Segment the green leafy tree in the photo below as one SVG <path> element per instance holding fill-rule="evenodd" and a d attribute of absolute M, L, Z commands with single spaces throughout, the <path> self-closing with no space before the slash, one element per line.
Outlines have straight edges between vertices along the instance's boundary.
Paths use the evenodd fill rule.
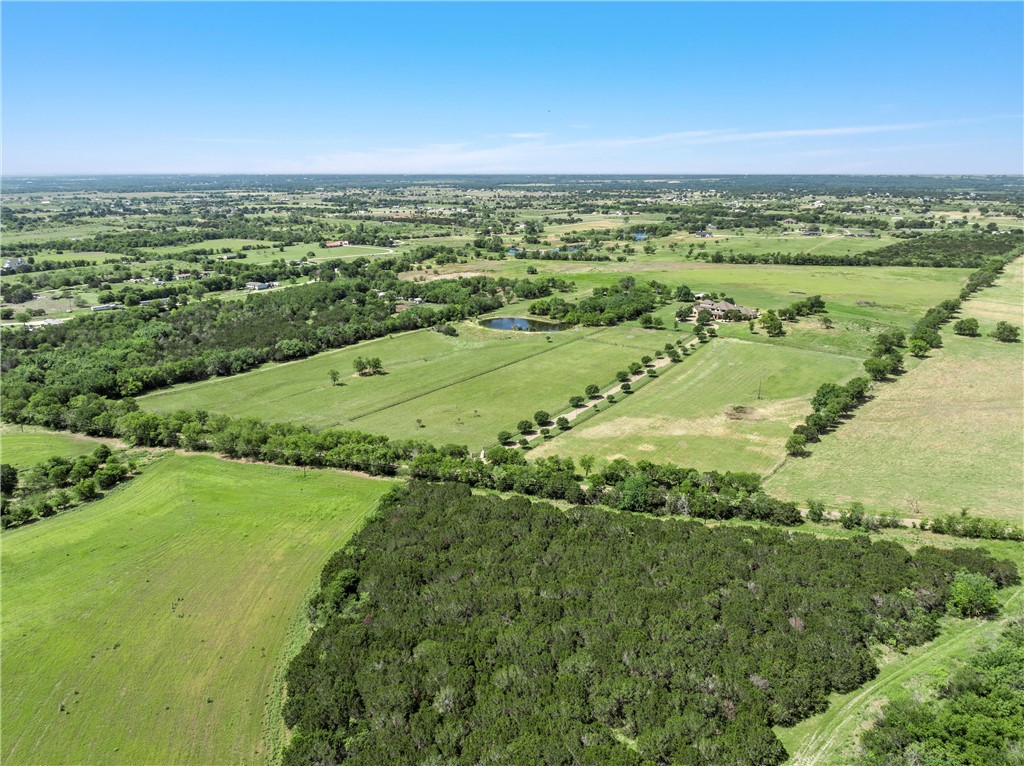
<path fill-rule="evenodd" d="M 15 492 L 18 486 L 18 474 L 16 469 L 11 464 L 5 464 L 0 465 L 0 492 L 5 496 L 10 496 Z"/>
<path fill-rule="evenodd" d="M 570 422 L 567 418 L 563 416 L 564 417 L 558 417 L 556 421 L 556 426 L 561 430 L 567 430 L 570 426 Z"/>
<path fill-rule="evenodd" d="M 527 434 L 533 430 L 534 422 L 528 419 L 522 419 L 517 425 L 517 430 L 522 434 Z"/>
<path fill-rule="evenodd" d="M 330 379 L 333 386 L 337 386 L 340 376 L 339 371 L 335 369 L 331 369 L 328 373 Z"/>
<path fill-rule="evenodd" d="M 788 454 L 792 456 L 801 456 L 806 454 L 806 446 L 807 440 L 805 435 L 793 433 L 787 440 L 785 447 Z"/>
<path fill-rule="evenodd" d="M 584 470 L 585 476 L 589 477 L 591 471 L 595 463 L 595 459 L 592 455 L 586 454 L 579 458 L 580 467 Z"/>
<path fill-rule="evenodd" d="M 759 319 L 759 324 L 766 332 L 769 337 L 780 337 L 785 335 L 785 330 L 782 322 L 778 315 L 773 311 L 769 311 Z"/>
<path fill-rule="evenodd" d="M 497 437 L 499 444 L 505 444 L 511 441 L 514 435 L 509 431 L 503 430 L 497 434 Z"/>
<path fill-rule="evenodd" d="M 953 328 L 955 333 L 962 336 L 975 337 L 979 335 L 979 323 L 977 319 L 973 318 L 964 318 L 955 322 Z"/>
<path fill-rule="evenodd" d="M 545 425 L 550 422 L 550 415 L 547 411 L 539 410 L 534 413 L 534 421 L 539 425 Z"/>
<path fill-rule="evenodd" d="M 931 349 L 931 346 L 923 340 L 919 339 L 911 339 L 908 344 L 908 350 L 915 358 L 924 358 Z"/>
<path fill-rule="evenodd" d="M 585 392 L 588 397 L 593 398 L 597 397 L 600 391 L 600 387 L 595 384 L 591 384 L 586 387 Z"/>
<path fill-rule="evenodd" d="M 1020 336 L 1020 329 L 1005 321 L 999 321 L 990 336 L 1001 342 L 1015 342 L 1019 340 Z"/>
<path fill-rule="evenodd" d="M 807 516 L 808 520 L 817 523 L 822 523 L 825 517 L 825 507 L 822 502 L 813 500 L 808 500 L 808 512 Z"/>
<path fill-rule="evenodd" d="M 992 580 L 984 574 L 964 571 L 959 571 L 955 575 L 949 589 L 947 608 L 950 613 L 960 617 L 988 617 L 997 614 L 999 610 L 999 603 L 996 593 L 996 587 Z"/>
<path fill-rule="evenodd" d="M 582 407 L 586 400 L 584 396 L 577 395 L 570 397 L 569 402 L 570 406 L 574 408 Z"/>

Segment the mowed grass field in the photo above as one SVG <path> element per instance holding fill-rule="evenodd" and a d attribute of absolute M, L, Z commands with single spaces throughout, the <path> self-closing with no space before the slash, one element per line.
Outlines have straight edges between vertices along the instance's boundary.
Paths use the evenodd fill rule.
<path fill-rule="evenodd" d="M 629 396 L 618 396 L 619 402 L 530 452 L 533 456 L 590 454 L 604 462 L 620 457 L 670 463 L 704 470 L 769 472 L 784 456 L 784 445 L 793 425 L 811 411 L 810 398 L 821 383 L 846 381 L 860 372 L 860 358 L 719 337 L 680 362 L 661 369 L 658 378 Z"/>
<path fill-rule="evenodd" d="M 0 432 L 0 462 L 9 464 L 19 468 L 25 468 L 52 457 L 60 457 L 73 458 L 93 452 L 102 442 L 82 435 L 36 431 L 17 431 L 11 426 Z"/>
<path fill-rule="evenodd" d="M 970 512 L 1015 523 L 1024 524 L 1024 347 L 1021 343 L 1002 344 L 989 337 L 967 338 L 956 336 L 947 326 L 942 333 L 944 346 L 895 382 L 877 386 L 875 398 L 859 409 L 853 419 L 812 447 L 812 457 L 789 460 L 766 484 L 771 493 L 796 500 L 819 499 L 834 509 L 858 500 L 874 511 L 896 510 L 907 517 L 941 515 L 967 508 Z M 961 315 L 978 317 L 985 333 L 1001 318 L 1021 326 L 1023 262 L 1016 261 L 996 288 L 987 289 L 964 304 Z"/>
<path fill-rule="evenodd" d="M 459 443 L 478 451 L 495 443 L 499 430 L 515 431 L 516 423 L 542 409 L 555 413 L 567 407 L 570 395 L 582 395 L 587 384 L 609 385 L 618 370 L 656 350 L 678 335 L 630 327 L 584 328 L 547 334 L 489 330 L 469 322 L 458 325 L 459 337 L 450 338 L 425 330 L 379 339 L 291 363 L 267 366 L 242 375 L 175 387 L 139 398 L 140 407 L 149 411 L 164 412 L 193 407 L 235 416 L 253 416 L 269 421 L 289 421 L 323 427 L 345 427 L 402 438 L 424 438 L 436 444 Z M 380 357 L 388 374 L 361 378 L 353 372 L 353 361 L 358 357 Z M 328 371 L 338 369 L 342 385 L 332 386 Z"/>
<path fill-rule="evenodd" d="M 221 764 L 272 761 L 284 735 L 280 716 L 281 674 L 287 652 L 304 625 L 303 602 L 327 558 L 354 532 L 391 483 L 346 475 L 222 461 L 208 456 L 165 455 L 129 485 L 84 509 L 3 533 L 3 660 L 0 759 L 5 764 Z"/>

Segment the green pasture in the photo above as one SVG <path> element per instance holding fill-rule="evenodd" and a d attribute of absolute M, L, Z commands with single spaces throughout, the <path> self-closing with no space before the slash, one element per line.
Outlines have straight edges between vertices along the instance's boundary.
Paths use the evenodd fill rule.
<path fill-rule="evenodd" d="M 789 459 L 768 481 L 767 488 L 772 494 L 796 500 L 818 499 L 834 510 L 856 500 L 876 512 L 895 510 L 905 517 L 934 517 L 967 508 L 970 512 L 1019 524 L 1024 523 L 1024 351 L 1021 344 L 1001 344 L 988 337 L 966 338 L 955 336 L 947 329 L 943 334 L 944 346 L 896 381 L 876 385 L 875 396 L 835 432 L 810 447 L 810 457 Z M 970 316 L 976 301 L 967 301 L 963 313 Z"/>
<path fill-rule="evenodd" d="M 596 287 L 609 287 L 627 275 L 641 280 L 655 280 L 671 286 L 686 284 L 695 292 L 723 292 L 742 305 L 763 310 L 783 307 L 810 295 L 822 295 L 829 308 L 830 315 L 836 311 L 842 320 L 877 322 L 909 327 L 929 308 L 946 299 L 956 297 L 971 270 L 907 267 L 844 267 L 712 264 L 689 260 L 683 255 L 658 254 L 651 256 L 632 256 L 625 262 L 593 262 L 506 260 L 479 260 L 466 264 L 451 264 L 437 269 L 443 275 L 455 278 L 460 272 L 520 278 L 527 277 L 526 268 L 531 265 L 537 269 L 539 277 L 552 276 L 574 281 L 577 289 L 571 299 L 588 295 Z M 410 272 L 406 276 L 413 279 L 420 272 Z"/>
<path fill-rule="evenodd" d="M 0 462 L 12 465 L 19 469 L 28 467 L 52 457 L 61 457 L 72 458 L 93 452 L 102 442 L 85 436 L 35 430 L 19 431 L 13 426 L 7 426 L 0 434 Z"/>
<path fill-rule="evenodd" d="M 725 338 L 719 338 L 700 348 L 681 362 L 661 369 L 658 378 L 634 394 L 617 396 L 618 403 L 531 451 L 532 456 L 590 454 L 605 462 L 620 457 L 676 464 L 706 470 L 734 470 L 767 472 L 783 458 L 785 442 L 793 426 L 810 412 L 810 397 L 823 382 L 840 382 L 858 374 L 862 362 L 859 358 Z"/>
<path fill-rule="evenodd" d="M 3 670 L 0 756 L 5 764 L 208 764 L 274 762 L 284 737 L 280 709 L 282 669 L 306 619 L 301 606 L 325 561 L 357 528 L 389 483 L 339 474 L 226 462 L 207 456 L 168 455 L 148 466 L 129 486 L 83 509 L 3 533 Z"/>
<path fill-rule="evenodd" d="M 451 338 L 425 330 L 375 340 L 294 362 L 267 366 L 242 375 L 179 386 L 139 398 L 143 409 L 160 412 L 196 408 L 237 416 L 253 416 L 269 421 L 292 421 L 323 427 L 346 427 L 402 438 L 423 438 L 435 443 L 460 443 L 477 450 L 493 444 L 498 430 L 514 430 L 517 423 L 542 408 L 553 413 L 567 406 L 569 396 L 582 394 L 587 384 L 609 385 L 618 370 L 665 344 L 666 334 L 634 328 L 589 328 L 546 334 L 488 330 L 468 322 L 458 325 L 459 337 Z M 362 377 L 354 373 L 353 362 L 358 356 L 381 358 L 387 375 Z M 341 374 L 340 385 L 332 385 L 329 374 L 333 368 Z"/>

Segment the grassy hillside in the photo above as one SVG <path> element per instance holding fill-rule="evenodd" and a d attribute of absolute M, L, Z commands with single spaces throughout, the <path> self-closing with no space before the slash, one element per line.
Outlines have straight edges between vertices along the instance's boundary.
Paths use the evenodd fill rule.
<path fill-rule="evenodd" d="M 6 764 L 252 763 L 270 758 L 284 737 L 279 713 L 280 671 L 297 625 L 305 624 L 300 606 L 326 559 L 354 532 L 389 483 L 336 474 L 232 463 L 201 456 L 168 455 L 155 463 L 129 486 L 80 511 L 4 533 L 2 557 L 4 592 L 2 744 L 0 758 Z"/>
<path fill-rule="evenodd" d="M 619 457 L 664 462 L 707 470 L 738 470 L 766 472 L 781 460 L 792 425 L 810 411 L 810 398 L 817 387 L 825 382 L 843 381 L 859 373 L 860 358 L 722 338 L 696 351 L 692 357 L 663 369 L 658 378 L 631 395 L 616 397 L 621 401 L 533 451 L 532 455 L 562 454 L 576 456 L 590 453 L 602 461 Z"/>

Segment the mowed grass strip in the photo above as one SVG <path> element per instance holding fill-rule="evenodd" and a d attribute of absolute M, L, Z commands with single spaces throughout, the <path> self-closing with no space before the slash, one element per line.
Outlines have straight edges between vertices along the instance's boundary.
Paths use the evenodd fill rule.
<path fill-rule="evenodd" d="M 767 472 L 783 458 L 785 441 L 795 423 L 810 411 L 810 398 L 821 383 L 845 381 L 859 373 L 860 360 L 856 358 L 719 337 L 679 363 L 660 369 L 658 378 L 632 395 L 618 395 L 618 402 L 597 415 L 530 452 L 533 456 L 590 454 L 605 461 L 620 457 L 670 463 L 705 470 L 735 470 Z"/>
<path fill-rule="evenodd" d="M 602 386 L 613 381 L 615 372 L 666 342 L 667 334 L 624 328 L 588 328 L 548 334 L 486 330 L 471 323 L 459 324 L 459 337 L 451 338 L 425 330 L 372 341 L 291 363 L 272 365 L 242 375 L 180 386 L 140 398 L 143 409 L 160 412 L 194 407 L 235 416 L 253 416 L 269 421 L 289 421 L 323 427 L 346 427 L 402 438 L 422 438 L 437 443 L 456 442 L 477 450 L 494 443 L 498 430 L 509 429 L 541 408 L 555 413 L 591 382 Z M 358 356 L 381 358 L 387 375 L 362 377 L 353 373 L 352 362 Z M 338 369 L 342 385 L 331 385 L 329 370 Z"/>
<path fill-rule="evenodd" d="M 895 510 L 905 517 L 933 517 L 966 509 L 973 513 L 1018 524 L 1024 523 L 1024 380 L 1022 376 L 1024 349 L 1021 344 L 1001 344 L 988 337 L 961 338 L 947 330 L 943 332 L 944 346 L 896 381 L 876 386 L 874 399 L 858 409 L 851 420 L 817 444 L 810 445 L 811 457 L 790 459 L 766 482 L 770 493 L 798 501 L 816 498 L 835 510 L 857 500 L 876 512 Z M 971 315 L 975 301 L 966 302 L 962 314 Z"/>
<path fill-rule="evenodd" d="M 942 618 L 941 635 L 927 644 L 911 648 L 904 653 L 886 652 L 879 658 L 880 672 L 876 678 L 851 693 L 830 695 L 828 709 L 789 728 L 776 727 L 774 731 L 789 752 L 791 766 L 843 766 L 858 761 L 860 736 L 872 726 L 885 703 L 903 695 L 929 695 L 934 693 L 934 685 L 949 674 L 956 663 L 967 659 L 997 637 L 1010 621 L 1024 617 L 1024 588 L 1019 586 L 1000 592 L 1003 609 L 1001 617 L 991 620 Z M 1011 550 L 992 550 L 993 555 L 1000 556 L 1022 563 L 1019 547 Z"/>
<path fill-rule="evenodd" d="M 291 631 L 306 616 L 299 613 L 305 596 L 327 558 L 355 531 L 390 483 L 347 475 L 223 461 L 207 456 L 165 455 L 128 486 L 79 511 L 3 533 L 3 592 L 2 761 L 6 764 L 217 764 L 265 761 L 283 736 L 282 721 L 269 729 L 263 721 L 269 698 L 280 693 L 273 682 Z"/>
<path fill-rule="evenodd" d="M 0 462 L 12 465 L 19 469 L 26 468 L 51 457 L 73 458 L 93 452 L 103 441 L 80 435 L 34 431 L 16 431 L 11 427 L 0 433 Z"/>

